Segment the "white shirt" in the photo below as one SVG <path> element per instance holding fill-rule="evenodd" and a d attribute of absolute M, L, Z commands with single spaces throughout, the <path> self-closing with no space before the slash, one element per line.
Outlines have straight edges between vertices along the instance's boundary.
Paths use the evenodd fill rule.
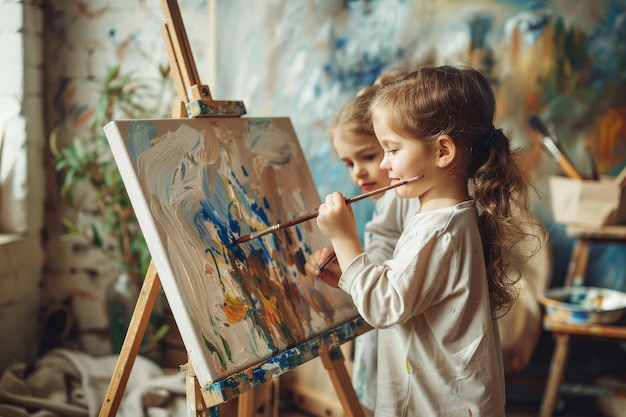
<path fill-rule="evenodd" d="M 501 351 L 497 328 L 491 314 L 482 245 L 477 224 L 477 211 L 473 200 L 452 207 L 418 214 L 412 217 L 398 242 L 392 259 L 380 264 L 373 264 L 366 253 L 358 255 L 344 272 L 339 283 L 340 287 L 351 295 L 359 312 L 366 321 L 378 329 L 378 376 L 376 416 L 405 417 L 422 416 L 504 416 L 505 398 Z"/>
<path fill-rule="evenodd" d="M 364 248 L 373 263 L 381 263 L 392 258 L 396 245 L 400 236 L 408 224 L 411 217 L 419 212 L 420 206 L 419 198 L 410 199 L 400 198 L 395 194 L 395 190 L 388 190 L 376 203 L 375 208 L 371 220 L 366 223 L 364 230 Z"/>
<path fill-rule="evenodd" d="M 381 263 L 392 258 L 397 241 L 408 223 L 411 216 L 418 213 L 420 206 L 419 199 L 406 199 L 398 197 L 394 190 L 388 190 L 380 199 L 376 200 L 375 208 L 370 221 L 366 223 L 364 230 L 364 248 L 370 260 L 375 263 Z M 351 380 L 360 403 L 371 410 L 375 409 L 377 377 L 377 357 L 378 353 L 377 330 L 374 329 L 355 338 L 352 375 Z"/>

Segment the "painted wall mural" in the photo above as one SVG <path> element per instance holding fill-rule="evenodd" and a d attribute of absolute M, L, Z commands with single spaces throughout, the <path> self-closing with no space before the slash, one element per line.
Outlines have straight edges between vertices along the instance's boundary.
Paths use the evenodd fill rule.
<path fill-rule="evenodd" d="M 537 115 L 552 127 L 571 159 L 585 175 L 591 170 L 587 143 L 601 175 L 615 175 L 626 163 L 626 0 L 568 1 L 479 0 L 470 2 L 457 0 L 334 0 L 305 1 L 261 0 L 250 4 L 244 0 L 234 0 L 217 4 L 218 61 L 217 66 L 218 84 L 214 89 L 214 96 L 221 99 L 243 99 L 251 115 L 288 115 L 293 122 L 321 196 L 337 189 L 349 195 L 353 191 L 345 170 L 332 152 L 328 139 L 328 127 L 335 113 L 360 87 L 371 83 L 380 72 L 390 68 L 450 63 L 471 65 L 486 73 L 493 83 L 498 99 L 497 123 L 507 131 L 516 146 L 525 147 L 528 155 L 527 164 L 543 194 L 536 204 L 537 212 L 549 228 L 555 265 L 552 285 L 561 285 L 573 243 L 565 235 L 564 226 L 551 220 L 547 178 L 561 171 L 541 146 L 541 137 L 527 125 L 529 117 Z M 626 290 L 626 247 L 615 245 L 597 245 L 591 250 L 590 283 Z M 356 209 L 361 222 L 369 216 L 370 207 L 364 205 Z M 238 11 L 244 4 L 249 12 L 243 17 Z"/>
<path fill-rule="evenodd" d="M 358 316 L 350 298 L 346 293 L 305 276 L 304 263 L 312 251 L 329 243 L 311 220 L 241 244 L 234 243 L 238 237 L 316 210 L 321 201 L 290 121 L 286 118 L 200 118 L 194 119 L 112 121 L 105 130 L 156 266 L 169 303 L 198 378 L 203 385 L 248 367 Z"/>

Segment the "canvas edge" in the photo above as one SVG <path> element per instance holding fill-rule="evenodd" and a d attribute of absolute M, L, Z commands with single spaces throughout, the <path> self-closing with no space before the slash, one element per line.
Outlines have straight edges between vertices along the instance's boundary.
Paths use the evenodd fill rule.
<path fill-rule="evenodd" d="M 209 372 L 210 366 L 204 355 L 204 347 L 196 334 L 191 318 L 175 283 L 173 270 L 168 260 L 167 252 L 163 246 L 149 207 L 138 179 L 134 165 L 131 160 L 124 140 L 118 125 L 119 120 L 112 120 L 103 129 L 131 201 L 134 211 L 149 213 L 149 217 L 137 215 L 137 220 L 143 233 L 153 261 L 160 278 L 160 281 L 182 339 L 187 350 L 188 358 L 199 381 L 206 385 L 215 381 L 217 375 L 213 375 Z"/>

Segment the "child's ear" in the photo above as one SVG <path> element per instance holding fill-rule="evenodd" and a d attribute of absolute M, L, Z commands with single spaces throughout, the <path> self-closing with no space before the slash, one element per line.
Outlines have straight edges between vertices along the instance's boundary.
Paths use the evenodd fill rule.
<path fill-rule="evenodd" d="M 441 135 L 436 139 L 437 153 L 437 166 L 441 168 L 445 168 L 451 166 L 455 159 L 457 151 L 456 145 L 454 141 L 450 136 L 446 135 Z"/>

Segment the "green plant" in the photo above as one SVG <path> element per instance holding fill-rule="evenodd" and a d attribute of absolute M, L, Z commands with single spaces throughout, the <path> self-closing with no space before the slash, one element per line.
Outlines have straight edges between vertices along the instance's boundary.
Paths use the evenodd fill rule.
<path fill-rule="evenodd" d="M 72 219 L 66 216 L 62 221 L 67 231 L 62 238 L 66 240 L 82 238 L 119 262 L 121 267 L 139 287 L 151 259 L 120 175 L 112 155 L 103 129 L 104 125 L 115 118 L 134 119 L 161 117 L 162 98 L 169 83 L 169 67 L 159 67 L 161 79 L 155 82 L 129 75 L 121 75 L 119 67 L 115 67 L 101 80 L 90 78 L 82 80 L 98 88 L 98 99 L 93 112 L 93 120 L 88 129 L 87 137 L 76 137 L 67 145 L 59 148 L 56 131 L 51 135 L 51 150 L 55 158 L 55 169 L 60 175 L 60 193 L 76 216 Z"/>

